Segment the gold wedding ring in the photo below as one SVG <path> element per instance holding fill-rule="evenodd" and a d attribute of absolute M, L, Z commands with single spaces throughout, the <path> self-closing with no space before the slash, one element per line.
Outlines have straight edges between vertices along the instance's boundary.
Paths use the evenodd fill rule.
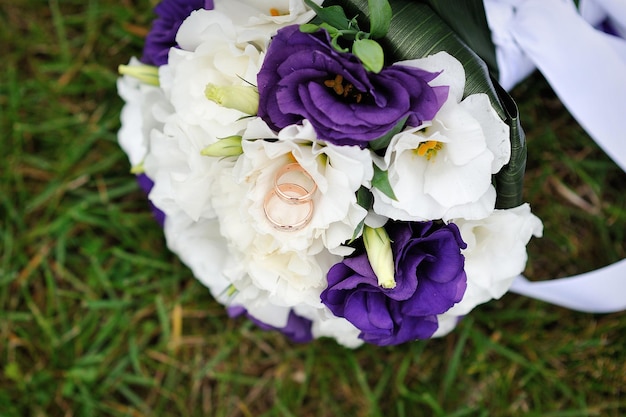
<path fill-rule="evenodd" d="M 300 204 L 311 199 L 317 188 L 317 185 L 309 173 L 303 169 L 299 163 L 290 163 L 280 168 L 276 174 L 274 180 L 274 189 L 277 195 L 288 203 L 295 204 Z M 289 182 L 289 177 L 293 177 L 292 181 L 296 180 L 300 180 L 303 178 L 310 183 L 308 188 L 298 184 L 301 188 L 305 190 L 305 193 L 301 195 L 288 195 L 282 191 L 280 185 L 283 184 L 296 184 L 293 182 Z"/>
<path fill-rule="evenodd" d="M 313 211 L 313 202 L 310 198 L 299 203 L 292 203 L 294 197 L 301 197 L 309 192 L 305 188 L 299 185 L 290 183 L 282 183 L 277 186 L 266 195 L 263 206 L 266 217 L 275 228 L 284 231 L 296 231 L 301 229 L 307 225 L 311 219 Z M 288 196 L 289 200 L 284 199 L 282 195 Z M 300 210 L 303 209 L 305 213 L 296 213 Z"/>
<path fill-rule="evenodd" d="M 289 163 L 278 170 L 274 178 L 273 188 L 266 195 L 263 206 L 266 217 L 271 224 L 277 229 L 283 231 L 296 231 L 301 229 L 309 223 L 312 217 L 313 211 L 313 196 L 317 189 L 317 185 L 309 173 L 305 171 L 299 163 Z M 303 179 L 306 184 L 301 185 Z"/>

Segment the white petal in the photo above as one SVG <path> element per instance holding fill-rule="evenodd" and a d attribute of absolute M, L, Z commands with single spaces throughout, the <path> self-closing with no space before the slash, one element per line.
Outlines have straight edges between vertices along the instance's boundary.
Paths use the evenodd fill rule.
<path fill-rule="evenodd" d="M 492 157 L 489 152 L 484 152 L 467 164 L 460 166 L 449 164 L 442 160 L 443 155 L 439 154 L 431 159 L 427 165 L 424 174 L 424 192 L 433 197 L 441 206 L 450 207 L 472 203 L 478 201 L 491 185 L 491 173 L 490 169 Z M 450 144 L 451 149 L 454 144 Z"/>
<path fill-rule="evenodd" d="M 462 64 L 455 58 L 446 52 L 442 51 L 424 58 L 398 62 L 397 64 L 411 66 L 433 72 L 441 72 L 438 77 L 428 84 L 432 86 L 449 86 L 449 97 L 455 101 L 460 102 L 463 96 L 465 85 L 465 72 Z"/>
<path fill-rule="evenodd" d="M 447 312 L 454 315 L 462 315 L 467 313 L 477 305 L 502 296 L 510 287 L 515 277 L 523 271 L 527 260 L 526 245 L 532 236 L 541 236 L 542 230 L 541 221 L 531 213 L 529 205 L 525 204 L 515 208 L 506 210 L 495 210 L 491 216 L 481 220 L 469 221 L 455 218 L 454 223 L 458 225 L 462 237 L 469 246 L 463 252 L 465 259 L 465 269 L 467 276 L 467 289 L 463 300 Z"/>
<path fill-rule="evenodd" d="M 510 134 L 509 126 L 503 121 L 500 118 L 492 107 L 488 97 L 484 94 L 475 94 L 466 98 L 461 104 L 480 124 L 485 137 L 487 146 L 494 156 L 490 172 L 495 173 L 499 172 L 501 168 L 509 162 L 511 153 Z"/>

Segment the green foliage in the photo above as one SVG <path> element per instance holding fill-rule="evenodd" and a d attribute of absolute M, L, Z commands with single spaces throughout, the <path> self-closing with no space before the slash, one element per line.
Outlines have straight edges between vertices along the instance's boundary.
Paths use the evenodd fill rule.
<path fill-rule="evenodd" d="M 22 0 L 0 3 L 0 121 L 2 162 L 0 166 L 0 413 L 1 417 L 42 416 L 262 416 L 336 417 L 351 416 L 591 416 L 614 417 L 626 415 L 626 314 L 591 315 L 573 312 L 509 294 L 472 312 L 452 334 L 440 339 L 386 348 L 365 346 L 352 352 L 327 339 L 304 345 L 291 344 L 281 334 L 261 331 L 245 320 L 232 320 L 167 248 L 116 139 L 122 102 L 114 91 L 118 65 L 141 53 L 142 39 L 152 17 L 150 1 L 72 0 L 42 2 Z M 626 257 L 626 213 L 625 174 L 611 162 L 572 119 L 541 77 L 536 75 L 513 90 L 529 145 L 524 199 L 545 222 L 545 237 L 531 241 L 527 277 L 545 279 L 585 272 Z"/>
<path fill-rule="evenodd" d="M 311 0 L 305 0 L 306 4 L 316 12 L 317 16 L 315 21 L 320 24 L 307 23 L 300 26 L 300 30 L 306 33 L 312 33 L 322 28 L 327 31 L 331 39 L 332 46 L 339 52 L 351 52 L 360 59 L 366 70 L 376 73 L 381 71 L 385 62 L 383 48 L 372 38 L 382 38 L 387 34 L 391 20 L 391 8 L 387 0 L 368 0 L 369 19 L 370 31 L 366 32 L 359 28 L 356 15 L 350 18 L 347 17 L 343 7 L 336 5 L 321 7 Z M 347 41 L 351 48 L 342 47 L 339 41 Z"/>
<path fill-rule="evenodd" d="M 388 197 L 395 200 L 397 199 L 389 181 L 388 176 L 388 171 L 382 171 L 377 165 L 373 165 L 374 170 L 374 174 L 372 180 L 372 187 L 378 189 Z"/>
<path fill-rule="evenodd" d="M 392 10 L 388 0 L 368 0 L 368 8 L 370 16 L 370 36 L 375 39 L 384 37 L 388 32 L 392 16 Z"/>
<path fill-rule="evenodd" d="M 491 38 L 491 34 L 486 17 L 483 0 L 466 0 L 462 1 L 452 0 L 422 0 L 426 3 L 447 23 L 472 50 L 476 52 L 487 65 L 492 75 L 497 78 L 498 72 L 495 47 Z"/>
<path fill-rule="evenodd" d="M 382 48 L 379 43 L 370 39 L 356 39 L 353 44 L 352 51 L 361 61 L 366 69 L 371 72 L 377 73 L 382 70 L 384 63 L 384 53 Z"/>

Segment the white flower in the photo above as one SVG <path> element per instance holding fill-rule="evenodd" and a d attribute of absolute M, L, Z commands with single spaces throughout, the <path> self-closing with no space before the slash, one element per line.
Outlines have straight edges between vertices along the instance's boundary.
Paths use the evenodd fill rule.
<path fill-rule="evenodd" d="M 278 306 L 270 304 L 257 304 L 246 301 L 247 305 L 245 306 L 246 312 L 256 319 L 263 323 L 280 329 L 286 327 L 291 309 L 290 307 Z M 236 295 L 232 305 L 239 305 L 241 298 Z"/>
<path fill-rule="evenodd" d="M 144 167 L 146 173 L 154 182 L 154 186 L 149 195 L 151 201 L 168 216 L 179 211 L 183 212 L 192 220 L 196 221 L 202 218 L 211 218 L 215 216 L 211 202 L 214 181 L 217 173 L 231 170 L 235 162 L 229 159 L 204 156 L 200 153 L 204 148 L 218 139 L 206 132 L 202 127 L 185 123 L 176 115 L 171 115 L 164 126 L 163 131 L 153 130 L 151 135 L 150 152 L 145 159 Z"/>
<path fill-rule="evenodd" d="M 248 308 L 264 308 L 269 305 L 281 307 L 289 307 L 300 304 L 307 304 L 321 309 L 320 293 L 326 286 L 325 276 L 327 269 L 342 259 L 324 249 L 321 239 L 311 239 L 306 247 L 294 249 L 289 247 L 283 240 L 289 241 L 290 235 L 277 237 L 272 233 L 259 232 L 257 222 L 266 222 L 265 218 L 254 218 L 250 209 L 251 203 L 248 197 L 249 185 L 245 182 L 238 182 L 237 177 L 227 170 L 216 173 L 212 204 L 219 218 L 221 234 L 225 237 L 228 248 L 233 260 L 224 270 L 224 274 L 237 290 L 232 303 Z"/>
<path fill-rule="evenodd" d="M 259 119 L 254 119 L 244 134 L 242 144 L 243 154 L 239 156 L 233 171 L 225 170 L 215 172 L 212 180 L 210 205 L 220 220 L 221 233 L 225 238 L 234 261 L 224 272 L 237 291 L 233 303 L 257 309 L 265 308 L 269 305 L 280 307 L 292 307 L 300 304 L 322 309 L 320 293 L 326 286 L 326 271 L 352 250 L 342 245 L 350 238 L 368 212 L 357 204 L 355 193 L 363 185 L 370 182 L 373 172 L 369 151 L 356 147 L 341 147 L 318 143 L 313 129 L 306 121 L 302 125 L 288 127 L 276 135 Z M 296 161 L 306 173 L 289 181 L 304 181 L 303 187 L 313 191 L 312 183 L 317 184 L 311 203 L 304 208 L 285 203 L 283 210 L 313 210 L 310 222 L 300 230 L 290 231 L 278 230 L 268 219 L 265 209 L 268 194 L 274 189 L 277 172 L 283 167 Z"/>
<path fill-rule="evenodd" d="M 524 204 L 515 208 L 503 210 L 495 210 L 491 216 L 481 220 L 472 220 L 456 219 L 452 221 L 459 227 L 462 239 L 467 243 L 467 248 L 461 252 L 465 257 L 465 270 L 467 277 L 467 288 L 462 301 L 457 304 L 440 317 L 443 323 L 451 323 L 455 321 L 449 318 L 465 315 L 478 305 L 493 299 L 498 299 L 507 292 L 516 277 L 524 270 L 527 260 L 526 246 L 532 236 L 541 237 L 543 228 L 541 221 L 532 213 L 528 204 Z M 436 335 L 444 331 L 446 327 L 440 327 Z"/>
<path fill-rule="evenodd" d="M 226 278 L 223 272 L 231 257 L 227 249 L 226 240 L 219 234 L 219 224 L 217 219 L 202 219 L 196 222 L 191 220 L 180 210 L 179 212 L 172 212 L 165 218 L 164 231 L 168 247 L 175 254 L 192 270 L 194 276 L 203 284 L 209 288 L 214 298 L 223 303 L 228 303 L 228 290 L 231 284 Z"/>
<path fill-rule="evenodd" d="M 191 51 L 171 48 L 168 64 L 159 68 L 162 89 L 174 108 L 175 114 L 168 117 L 161 131 L 152 131 L 151 144 L 154 148 L 146 158 L 145 165 L 146 174 L 156 182 L 150 196 L 153 203 L 167 214 L 180 208 L 193 220 L 215 216 L 210 202 L 215 174 L 230 162 L 218 158 L 201 155 L 202 150 L 224 137 L 240 135 L 249 122 L 241 111 L 221 106 L 205 97 L 206 85 L 211 84 L 223 86 L 250 86 L 244 79 L 255 80 L 262 58 L 257 49 L 250 45 L 241 49 L 233 42 L 228 41 L 228 24 L 223 22 L 206 22 L 198 17 L 208 15 L 201 10 L 193 13 L 181 26 L 180 38 L 188 40 L 184 46 L 195 48 Z M 186 38 L 194 38 L 188 32 L 201 33 L 195 39 L 196 43 Z M 215 35 L 213 39 L 206 33 Z M 197 27 L 203 24 L 207 27 Z"/>
<path fill-rule="evenodd" d="M 224 86 L 249 86 L 251 82 L 255 82 L 261 59 L 257 50 L 251 46 L 242 51 L 233 45 L 204 43 L 192 52 L 175 49 L 170 50 L 168 65 L 161 68 L 164 89 L 181 120 L 187 123 L 198 125 L 216 137 L 224 137 L 238 134 L 247 124 L 246 120 L 241 118 L 247 115 L 235 109 L 222 106 L 206 97 L 205 92 L 206 87 L 209 83 Z"/>
<path fill-rule="evenodd" d="M 302 125 L 289 126 L 280 131 L 273 141 L 254 140 L 250 138 L 272 138 L 274 135 L 260 119 L 254 119 L 245 133 L 242 145 L 244 153 L 237 162 L 236 173 L 240 182 L 246 184 L 248 210 L 253 220 L 251 225 L 257 233 L 273 235 L 278 250 L 307 251 L 314 254 L 322 245 L 333 253 L 343 255 L 350 253 L 342 244 L 351 239 L 360 222 L 366 217 L 367 211 L 356 203 L 356 193 L 362 185 L 369 185 L 373 174 L 371 156 L 369 152 L 356 146 L 337 146 L 316 141 L 315 129 L 305 120 Z M 313 196 L 311 222 L 301 230 L 288 232 L 277 230 L 267 218 L 264 209 L 265 198 L 274 187 L 276 176 L 281 167 L 296 161 L 316 184 L 317 190 Z M 285 205 L 286 211 L 308 210 L 308 206 L 301 207 Z M 303 184 L 310 188 L 312 184 Z M 300 181 L 307 181 L 304 177 Z"/>
<path fill-rule="evenodd" d="M 359 337 L 361 331 L 345 318 L 334 316 L 330 310 L 326 308 L 313 311 L 300 308 L 293 309 L 301 316 L 309 318 L 313 322 L 311 330 L 314 338 L 327 337 L 331 337 L 337 341 L 337 343 L 349 348 L 356 348 L 360 346 L 364 343 Z"/>
<path fill-rule="evenodd" d="M 205 43 L 211 43 L 217 45 L 225 43 L 232 43 L 236 42 L 237 34 L 237 30 L 230 18 L 222 13 L 212 10 L 201 9 L 193 11 L 183 22 L 176 33 L 176 42 L 180 49 L 187 51 L 194 51 Z"/>
<path fill-rule="evenodd" d="M 125 102 L 121 115 L 121 127 L 118 133 L 118 139 L 120 146 L 128 156 L 131 166 L 138 167 L 143 161 L 148 151 L 149 134 L 152 129 L 162 129 L 164 119 L 172 110 L 161 89 L 155 86 L 146 84 L 131 76 L 126 75 L 119 78 L 117 82 L 118 92 Z M 131 58 L 128 65 L 132 67 L 142 65 L 136 58 Z"/>
<path fill-rule="evenodd" d="M 432 71 L 436 69 L 444 71 L 430 84 L 450 86 L 448 98 L 432 121 L 421 126 L 408 129 L 394 136 L 383 159 L 376 160 L 380 168 L 388 171 L 388 178 L 397 199 L 393 200 L 377 189 L 372 190 L 375 197 L 374 210 L 378 213 L 397 220 L 410 220 L 449 219 L 455 217 L 474 219 L 486 217 L 494 209 L 496 193 L 491 183 L 492 174 L 497 173 L 508 160 L 510 156 L 509 129 L 493 110 L 487 96 L 483 94 L 472 95 L 461 101 L 465 76 L 461 64 L 445 52 L 424 59 L 408 61 L 401 63 Z"/>
<path fill-rule="evenodd" d="M 275 252 L 267 252 L 264 243 L 268 243 L 268 235 L 262 235 L 255 238 L 252 246 L 248 247 L 247 252 L 230 251 L 244 268 L 248 275 L 232 283 L 241 294 L 237 294 L 237 302 L 246 306 L 263 306 L 269 304 L 284 307 L 291 307 L 299 305 L 307 305 L 317 308 L 322 308 L 320 294 L 326 286 L 326 273 L 329 268 L 342 259 L 324 250 L 314 255 L 294 251 L 281 253 Z M 233 276 L 227 275 L 230 281 Z"/>
<path fill-rule="evenodd" d="M 230 19 L 237 29 L 237 42 L 251 42 L 257 44 L 262 50 L 266 50 L 270 39 L 279 28 L 289 25 L 306 23 L 315 17 L 315 13 L 301 0 L 215 0 L 215 11 L 222 13 Z M 321 5 L 322 0 L 313 0 L 316 4 Z"/>

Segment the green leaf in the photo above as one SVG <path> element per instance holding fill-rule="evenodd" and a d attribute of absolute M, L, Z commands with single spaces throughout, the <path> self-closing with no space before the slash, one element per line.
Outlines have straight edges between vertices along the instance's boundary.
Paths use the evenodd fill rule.
<path fill-rule="evenodd" d="M 380 38 L 386 35 L 388 31 L 392 17 L 392 10 L 388 0 L 368 0 L 368 5 L 370 16 L 370 34 L 372 38 Z"/>
<path fill-rule="evenodd" d="M 369 211 L 373 205 L 373 196 L 370 190 L 365 187 L 361 186 L 357 192 L 356 196 L 358 205 Z M 359 222 L 353 233 L 352 237 L 348 243 L 349 244 L 353 243 L 357 238 L 360 234 L 365 224 L 365 218 Z"/>
<path fill-rule="evenodd" d="M 367 70 L 376 73 L 380 72 L 382 70 L 384 63 L 384 53 L 382 48 L 378 42 L 370 39 L 359 39 L 354 41 L 351 52 L 359 58 Z"/>
<path fill-rule="evenodd" d="M 339 43 L 340 36 L 332 36 L 331 39 L 331 46 L 337 51 L 342 53 L 346 53 L 350 51 L 348 48 L 346 48 L 342 47 Z"/>
<path fill-rule="evenodd" d="M 367 210 L 370 210 L 373 206 L 373 196 L 369 190 L 368 188 L 361 186 L 357 192 L 357 204 Z"/>
<path fill-rule="evenodd" d="M 348 19 L 342 7 L 335 5 L 327 7 L 321 7 L 316 4 L 310 0 L 304 0 L 306 5 L 312 8 L 315 12 L 320 20 L 340 30 L 346 30 L 350 29 L 350 19 Z"/>
<path fill-rule="evenodd" d="M 381 137 L 373 140 L 368 143 L 369 148 L 375 151 L 387 148 L 393 136 L 400 132 L 404 127 L 408 118 L 408 115 L 399 121 L 394 127 L 394 128 L 387 133 Z"/>
<path fill-rule="evenodd" d="M 337 36 L 341 36 L 341 34 L 339 30 L 332 26 L 326 23 L 321 23 L 319 26 L 319 28 L 325 29 L 331 36 L 331 37 L 336 38 Z"/>
<path fill-rule="evenodd" d="M 511 148 L 511 157 L 509 163 L 505 166 L 496 174 L 494 179 L 497 195 L 496 204 L 496 208 L 503 209 L 511 208 L 519 206 L 522 202 L 523 183 L 527 157 L 527 150 L 524 131 L 521 126 L 517 105 L 507 92 L 497 84 L 499 96 L 507 115 L 506 121 L 510 128 Z"/>
<path fill-rule="evenodd" d="M 487 20 L 483 0 L 424 0 L 455 32 L 487 65 L 493 77 L 498 79 L 498 72 L 496 56 L 496 49 L 492 39 Z"/>
<path fill-rule="evenodd" d="M 394 200 L 398 200 L 397 199 L 394 192 L 389 182 L 388 176 L 388 172 L 382 170 L 375 165 L 374 166 L 374 173 L 372 181 L 372 186 L 377 189 L 390 198 Z"/>

